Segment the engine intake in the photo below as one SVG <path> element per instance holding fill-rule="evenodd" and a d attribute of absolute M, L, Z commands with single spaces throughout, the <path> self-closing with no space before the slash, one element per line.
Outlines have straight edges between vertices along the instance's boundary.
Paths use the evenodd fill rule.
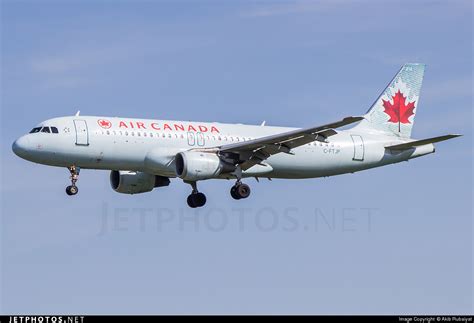
<path fill-rule="evenodd" d="M 121 193 L 128 194 L 135 194 L 153 191 L 152 190 L 156 187 L 168 186 L 170 184 L 170 180 L 166 177 L 159 176 L 142 172 L 126 171 L 114 171 L 116 170 L 110 172 L 110 183 L 114 191 Z"/>
<path fill-rule="evenodd" d="M 223 161 L 214 153 L 210 153 L 194 151 L 186 151 L 179 153 L 175 156 L 176 174 L 179 178 L 189 181 L 194 181 L 214 178 L 223 173 L 232 172 L 235 168 L 235 166 Z"/>

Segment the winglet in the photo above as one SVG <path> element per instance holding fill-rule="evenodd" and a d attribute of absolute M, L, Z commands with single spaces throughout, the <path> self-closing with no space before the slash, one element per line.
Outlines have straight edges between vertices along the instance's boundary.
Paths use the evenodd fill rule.
<path fill-rule="evenodd" d="M 346 117 L 339 121 L 323 126 L 325 128 L 336 128 L 348 125 L 353 123 L 358 122 L 364 119 L 364 117 L 362 116 L 349 116 L 351 117 Z"/>

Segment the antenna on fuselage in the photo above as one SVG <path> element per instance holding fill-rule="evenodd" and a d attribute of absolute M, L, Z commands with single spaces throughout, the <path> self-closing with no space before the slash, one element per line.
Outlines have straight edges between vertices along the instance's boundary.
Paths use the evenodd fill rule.
<path fill-rule="evenodd" d="M 78 110 L 75 115 L 76 117 L 80 115 L 80 110 Z"/>
<path fill-rule="evenodd" d="M 265 126 L 266 122 L 265 119 L 261 124 L 260 126 Z"/>

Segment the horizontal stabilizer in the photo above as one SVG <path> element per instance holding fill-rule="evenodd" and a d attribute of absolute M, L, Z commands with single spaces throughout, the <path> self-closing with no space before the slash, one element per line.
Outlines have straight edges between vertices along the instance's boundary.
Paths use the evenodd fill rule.
<path fill-rule="evenodd" d="M 448 135 L 440 136 L 426 139 L 418 140 L 401 144 L 398 144 L 385 147 L 387 149 L 399 150 L 403 150 L 425 145 L 438 142 L 443 141 L 461 136 L 462 135 L 456 134 L 450 134 Z"/>

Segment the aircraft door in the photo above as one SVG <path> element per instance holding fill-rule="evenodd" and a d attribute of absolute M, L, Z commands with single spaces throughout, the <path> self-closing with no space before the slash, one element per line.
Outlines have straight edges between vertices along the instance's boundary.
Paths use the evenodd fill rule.
<path fill-rule="evenodd" d="M 364 143 L 362 137 L 359 135 L 351 135 L 352 140 L 354 145 L 354 151 L 353 160 L 356 161 L 363 161 L 364 159 Z"/>
<path fill-rule="evenodd" d="M 190 146 L 194 146 L 196 141 L 196 137 L 194 133 L 192 132 L 188 132 L 187 135 L 188 145 Z"/>
<path fill-rule="evenodd" d="M 89 145 L 89 141 L 87 124 L 85 120 L 74 120 L 74 122 L 76 133 L 76 145 Z"/>
<path fill-rule="evenodd" d="M 199 146 L 203 146 L 205 145 L 205 141 L 204 134 L 202 132 L 198 132 L 197 135 L 197 145 Z"/>

